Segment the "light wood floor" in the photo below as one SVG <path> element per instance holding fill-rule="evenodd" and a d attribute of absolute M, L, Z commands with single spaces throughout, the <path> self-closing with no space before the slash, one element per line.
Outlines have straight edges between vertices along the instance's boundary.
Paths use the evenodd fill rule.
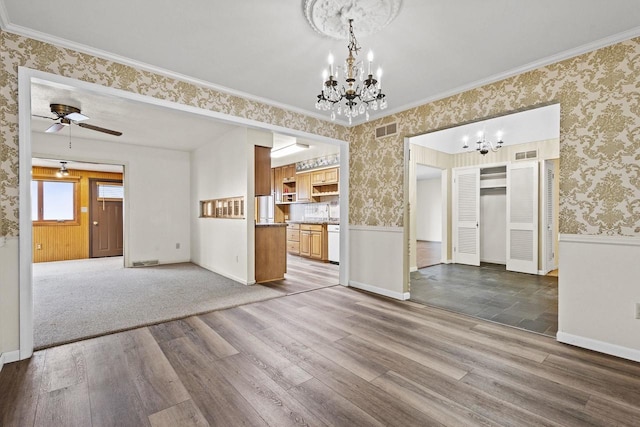
<path fill-rule="evenodd" d="M 398 302 L 337 286 L 307 292 L 56 347 L 35 353 L 30 360 L 9 364 L 0 373 L 0 426 L 265 426 L 311 425 L 368 426 L 491 425 L 522 426 L 640 425 L 640 364 L 563 345 L 552 339 L 409 302 Z"/>
<path fill-rule="evenodd" d="M 417 240 L 416 243 L 416 260 L 417 268 L 422 268 L 438 264 L 440 264 L 442 259 L 441 252 L 441 242 L 437 242 Z"/>
<path fill-rule="evenodd" d="M 284 292 L 288 295 L 305 292 L 339 284 L 339 265 L 328 263 L 318 261 L 294 255 L 287 254 L 287 271 L 285 274 L 285 279 L 264 283 L 262 285 Z"/>

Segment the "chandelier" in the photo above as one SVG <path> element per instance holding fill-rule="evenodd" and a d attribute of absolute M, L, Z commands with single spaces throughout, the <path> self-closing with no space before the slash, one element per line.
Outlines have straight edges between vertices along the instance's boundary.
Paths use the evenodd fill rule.
<path fill-rule="evenodd" d="M 491 142 L 486 140 L 484 132 L 479 131 L 477 135 L 478 139 L 476 143 L 476 151 L 485 156 L 489 151 L 495 152 L 502 148 L 503 141 L 502 140 L 502 132 L 497 132 L 496 136 L 498 140 L 495 145 Z M 469 149 L 468 141 L 468 137 L 466 135 L 463 139 L 464 144 L 462 149 Z"/>
<path fill-rule="evenodd" d="M 330 111 L 331 120 L 335 120 L 336 115 L 343 115 L 348 118 L 348 123 L 352 124 L 352 119 L 360 115 L 365 115 L 366 120 L 369 120 L 369 110 L 383 110 L 388 106 L 385 96 L 382 92 L 380 83 L 382 72 L 381 68 L 377 68 L 377 79 L 373 77 L 371 69 L 373 58 L 373 54 L 370 50 L 368 56 L 368 70 L 366 78 L 362 61 L 356 62 L 356 57 L 360 48 L 353 32 L 353 19 L 349 19 L 349 34 L 348 55 L 343 66 L 334 67 L 333 55 L 329 54 L 329 70 L 324 69 L 321 94 L 317 95 L 316 109 L 323 111 Z M 340 71 L 344 75 L 345 83 L 338 89 L 338 80 Z"/>

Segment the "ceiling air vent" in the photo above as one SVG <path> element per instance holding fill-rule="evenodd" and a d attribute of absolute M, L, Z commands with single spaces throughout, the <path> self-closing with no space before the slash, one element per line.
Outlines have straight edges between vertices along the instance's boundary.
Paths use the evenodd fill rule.
<path fill-rule="evenodd" d="M 515 160 L 522 160 L 533 159 L 537 158 L 537 150 L 529 150 L 531 151 L 516 152 L 515 155 Z"/>
<path fill-rule="evenodd" d="M 395 122 L 376 128 L 375 132 L 376 138 L 376 139 L 381 138 L 387 136 L 393 135 L 397 133 L 397 123 Z"/>

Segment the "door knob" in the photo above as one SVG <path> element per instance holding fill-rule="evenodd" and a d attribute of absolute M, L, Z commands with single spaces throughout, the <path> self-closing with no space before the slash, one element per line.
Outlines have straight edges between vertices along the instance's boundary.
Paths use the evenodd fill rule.
<path fill-rule="evenodd" d="M 96 226 L 98 225 L 98 221 L 93 221 L 93 225 Z"/>

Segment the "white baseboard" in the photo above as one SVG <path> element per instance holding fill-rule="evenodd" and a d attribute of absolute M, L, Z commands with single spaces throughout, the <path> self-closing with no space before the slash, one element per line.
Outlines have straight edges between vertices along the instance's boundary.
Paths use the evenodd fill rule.
<path fill-rule="evenodd" d="M 374 293 L 381 295 L 399 300 L 407 300 L 411 297 L 409 292 L 402 293 L 396 292 L 375 286 L 354 281 L 349 281 L 349 286 L 359 289 Z"/>
<path fill-rule="evenodd" d="M 19 350 L 14 350 L 16 351 L 5 352 L 1 354 L 0 355 L 0 371 L 1 371 L 4 364 L 7 363 L 11 363 L 20 360 L 20 354 Z"/>
<path fill-rule="evenodd" d="M 574 335 L 558 331 L 556 337 L 558 342 L 564 343 L 607 354 L 634 361 L 640 362 L 640 350 L 630 348 L 584 337 Z"/>

